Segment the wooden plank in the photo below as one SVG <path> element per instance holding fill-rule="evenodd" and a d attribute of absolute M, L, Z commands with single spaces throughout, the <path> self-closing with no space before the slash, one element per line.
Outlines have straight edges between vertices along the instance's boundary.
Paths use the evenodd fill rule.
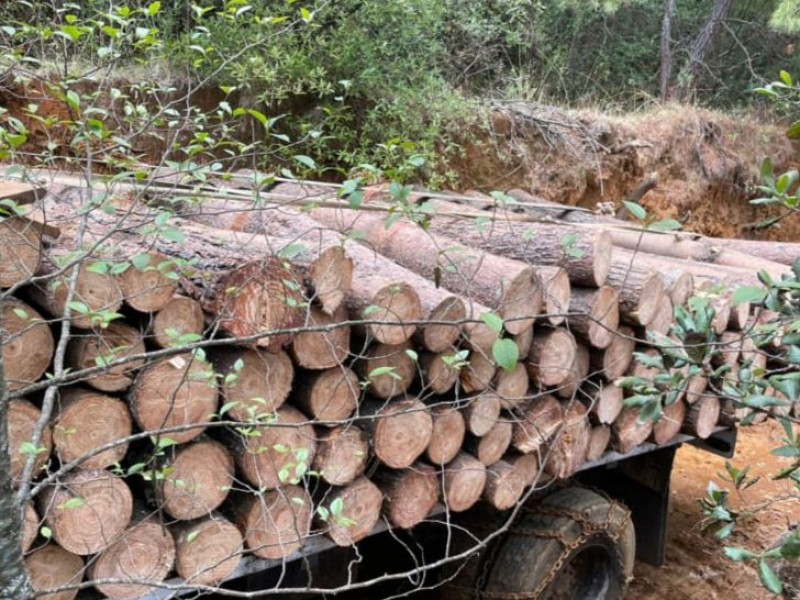
<path fill-rule="evenodd" d="M 10 200 L 14 202 L 18 205 L 25 205 L 32 204 L 44 197 L 46 193 L 46 189 L 41 187 L 35 187 L 29 184 L 19 182 L 5 181 L 0 181 L 0 200 Z"/>

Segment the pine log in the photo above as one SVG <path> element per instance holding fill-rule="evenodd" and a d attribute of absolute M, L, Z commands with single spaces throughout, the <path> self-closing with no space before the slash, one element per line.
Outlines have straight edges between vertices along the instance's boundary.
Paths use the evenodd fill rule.
<path fill-rule="evenodd" d="M 687 410 L 686 403 L 681 399 L 678 400 L 669 405 L 663 407 L 663 413 L 659 421 L 654 424 L 652 434 L 654 443 L 658 445 L 662 445 L 667 443 L 680 433 Z"/>
<path fill-rule="evenodd" d="M 384 216 L 376 213 L 317 208 L 310 214 L 313 218 L 326 225 L 344 233 L 355 231 L 363 232 L 363 241 L 385 256 L 430 280 L 440 282 L 442 287 L 496 309 L 504 320 L 506 330 L 513 334 L 527 327 L 540 312 L 543 304 L 543 288 L 541 280 L 536 271 L 524 263 L 482 252 L 459 244 L 448 238 L 428 234 L 417 225 L 400 220 L 387 229 Z"/>
<path fill-rule="evenodd" d="M 524 454 L 538 452 L 564 424 L 565 412 L 562 404 L 551 395 L 544 395 L 532 399 L 519 409 L 519 415 L 513 426 L 512 443 L 515 449 Z"/>
<path fill-rule="evenodd" d="M 263 419 L 282 406 L 289 395 L 294 377 L 294 366 L 288 355 L 282 351 L 273 353 L 260 349 L 226 347 L 214 351 L 210 356 L 215 372 L 222 376 L 220 390 L 224 404 L 228 407 L 224 416 L 234 420 L 246 422 Z"/>
<path fill-rule="evenodd" d="M 433 429 L 431 439 L 426 450 L 426 458 L 435 465 L 444 465 L 454 459 L 460 450 L 466 434 L 466 425 L 463 413 L 453 407 L 444 405 L 432 407 L 431 414 L 433 421 Z"/>
<path fill-rule="evenodd" d="M 564 425 L 556 434 L 549 444 L 544 465 L 545 471 L 554 478 L 566 479 L 572 476 L 579 468 L 585 462 L 591 439 L 591 429 L 587 415 L 587 408 L 578 401 L 572 401 L 565 410 Z"/>
<path fill-rule="evenodd" d="M 720 249 L 734 251 L 752 257 L 788 266 L 792 266 L 800 255 L 800 244 L 796 243 L 767 240 L 757 240 L 710 238 L 705 238 L 705 241 Z M 727 263 L 737 267 L 747 263 L 733 262 Z M 753 270 L 761 270 L 756 266 Z"/>
<path fill-rule="evenodd" d="M 542 387 L 551 387 L 561 385 L 569 378 L 577 349 L 577 345 L 573 336 L 568 330 L 560 327 L 535 333 L 530 353 L 527 358 L 526 365 L 530 379 Z"/>
<path fill-rule="evenodd" d="M 540 475 L 539 456 L 535 453 L 525 454 L 509 453 L 503 458 L 503 462 L 510 463 L 522 480 L 526 488 L 534 485 L 537 481 Z"/>
<path fill-rule="evenodd" d="M 696 436 L 701 439 L 707 439 L 713 432 L 720 417 L 721 405 L 719 398 L 711 395 L 705 395 L 689 407 L 685 419 L 683 430 L 688 433 Z"/>
<path fill-rule="evenodd" d="M 331 315 L 325 313 L 322 309 L 312 305 L 306 312 L 302 323 L 302 327 L 319 328 L 326 328 L 326 330 L 318 331 L 309 330 L 301 332 L 295 335 L 291 344 L 291 354 L 297 364 L 305 369 L 327 369 L 344 364 L 349 354 L 350 344 L 350 328 L 341 324 L 348 320 L 346 307 L 341 307 Z"/>
<path fill-rule="evenodd" d="M 468 436 L 465 440 L 464 449 L 479 460 L 483 464 L 488 467 L 494 464 L 501 459 L 508 449 L 511 443 L 513 431 L 513 426 L 510 420 L 498 420 L 490 430 L 483 437 Z"/>
<path fill-rule="evenodd" d="M 453 367 L 452 361 L 455 357 L 456 351 L 452 349 L 438 354 L 426 352 L 419 357 L 419 363 L 422 382 L 424 391 L 439 395 L 445 394 L 451 390 L 459 379 L 459 370 Z"/>
<path fill-rule="evenodd" d="M 357 408 L 361 392 L 358 378 L 354 372 L 345 366 L 340 366 L 320 371 L 302 372 L 297 379 L 299 383 L 293 395 L 293 403 L 307 415 L 316 420 L 318 425 L 333 427 L 351 416 Z"/>
<path fill-rule="evenodd" d="M 7 298 L 0 305 L 0 327 L 2 331 L 2 346 L 4 379 L 9 391 L 15 391 L 35 382 L 43 375 L 53 358 L 55 343 L 50 328 L 39 313 L 27 304 L 13 298 Z"/>
<path fill-rule="evenodd" d="M 31 547 L 38 536 L 40 520 L 32 501 L 28 501 L 25 506 L 23 516 L 23 529 L 21 539 L 21 550 L 23 554 L 28 552 Z"/>
<path fill-rule="evenodd" d="M 573 288 L 570 303 L 569 329 L 586 339 L 594 348 L 605 349 L 610 345 L 619 326 L 619 295 L 611 286 L 603 286 L 596 290 L 581 288 Z"/>
<path fill-rule="evenodd" d="M 620 414 L 624 407 L 624 394 L 622 388 L 610 383 L 601 383 L 597 392 L 591 400 L 590 407 L 591 413 L 599 424 L 608 425 L 612 424 Z"/>
<path fill-rule="evenodd" d="M 480 437 L 488 433 L 498 420 L 502 406 L 502 399 L 494 392 L 490 391 L 486 391 L 471 397 L 465 399 L 467 403 L 464 407 L 462 412 L 466 426 L 466 431 L 475 436 Z"/>
<path fill-rule="evenodd" d="M 589 445 L 586 457 L 586 462 L 592 462 L 601 458 L 608 447 L 611 440 L 611 428 L 607 425 L 600 424 L 592 427 L 590 436 Z"/>
<path fill-rule="evenodd" d="M 626 326 L 621 326 L 611 343 L 603 352 L 594 352 L 590 353 L 592 368 L 597 371 L 608 381 L 613 381 L 624 375 L 633 359 L 633 354 L 636 344 L 635 334 L 634 330 Z"/>
<path fill-rule="evenodd" d="M 570 374 L 566 379 L 555 391 L 556 395 L 561 398 L 567 399 L 575 397 L 578 391 L 584 382 L 589 373 L 590 367 L 590 352 L 588 348 L 582 344 L 577 343 L 575 355 L 570 370 Z"/>
<path fill-rule="evenodd" d="M 30 448 L 33 435 L 36 424 L 41 417 L 41 411 L 27 400 L 18 399 L 9 401 L 7 417 L 8 421 L 8 447 L 10 462 L 10 478 L 12 482 L 18 483 L 29 455 L 33 451 L 37 452 L 32 474 L 35 478 L 48 461 L 52 450 L 52 428 L 47 424 L 42 433 L 39 448 Z"/>
<path fill-rule="evenodd" d="M 175 543 L 170 533 L 155 515 L 138 520 L 124 531 L 116 542 L 93 559 L 88 565 L 87 580 L 114 579 L 149 582 L 153 585 L 139 585 L 131 583 L 99 583 L 94 587 L 105 596 L 113 600 L 134 600 L 155 590 L 166 578 L 173 567 L 176 553 Z"/>
<path fill-rule="evenodd" d="M 173 449 L 167 449 L 168 458 L 159 462 L 159 469 L 166 474 L 162 480 L 156 481 L 156 497 L 160 507 L 173 518 L 186 521 L 208 516 L 221 505 L 228 495 L 234 482 L 234 462 L 229 452 L 219 442 L 202 438 Z"/>
<path fill-rule="evenodd" d="M 312 463 L 312 468 L 320 477 L 331 485 L 342 486 L 349 484 L 362 474 L 365 470 L 369 456 L 369 443 L 366 434 L 352 423 L 347 425 L 318 431 L 319 436 L 317 450 Z"/>
<path fill-rule="evenodd" d="M 684 398 L 685 402 L 690 405 L 694 404 L 702 397 L 708 386 L 708 378 L 701 373 L 690 378 L 687 383 Z"/>
<path fill-rule="evenodd" d="M 534 328 L 530 327 L 517 334 L 511 336 L 517 346 L 519 355 L 521 357 L 526 357 L 530 352 L 534 334 Z M 568 303 L 561 312 L 562 316 L 568 312 Z M 550 324 L 557 325 L 564 321 L 567 318 L 563 316 L 559 323 L 554 323 L 551 319 Z"/>
<path fill-rule="evenodd" d="M 464 301 L 456 296 L 446 296 L 439 300 L 440 294 L 431 294 L 429 289 L 418 291 L 422 305 L 424 320 L 430 322 L 417 330 L 414 337 L 417 344 L 433 353 L 441 353 L 447 351 L 456 341 L 460 334 L 460 327 L 456 325 L 449 325 L 445 323 L 456 323 L 467 318 L 467 309 Z"/>
<path fill-rule="evenodd" d="M 290 343 L 292 337 L 287 333 L 271 333 L 300 326 L 303 321 L 303 276 L 288 260 L 270 256 L 255 261 L 243 264 L 221 275 L 210 289 L 210 297 L 205 300 L 205 309 L 217 318 L 217 324 L 221 330 L 234 338 L 261 335 L 253 344 L 274 352 Z"/>
<path fill-rule="evenodd" d="M 605 283 L 609 265 L 612 240 L 604 231 L 547 223 L 528 223 L 520 222 L 501 209 L 496 215 L 447 201 L 427 199 L 427 203 L 433 208 L 431 231 L 454 238 L 464 244 L 539 265 L 565 267 L 572 282 L 591 287 L 599 287 Z M 460 213 L 473 218 L 455 217 L 452 213 Z M 487 220 L 488 216 L 491 220 L 487 224 L 476 219 Z"/>
<path fill-rule="evenodd" d="M 153 252 L 149 252 L 131 258 L 132 264 L 119 275 L 119 285 L 126 304 L 137 311 L 147 313 L 160 311 L 170 302 L 178 287 L 179 278 L 175 263 L 163 255 Z"/>
<path fill-rule="evenodd" d="M 460 370 L 460 385 L 463 392 L 467 394 L 471 394 L 484 391 L 490 388 L 498 367 L 491 350 L 478 346 L 474 346 L 468 343 L 467 347 L 469 354 L 467 361 L 467 365 Z"/>
<path fill-rule="evenodd" d="M 367 401 L 360 406 L 363 426 L 371 435 L 372 446 L 375 456 L 386 466 L 397 469 L 409 468 L 426 450 L 430 442 L 433 431 L 433 420 L 427 407 L 419 400 L 407 399 L 387 403 L 376 401 Z"/>
<path fill-rule="evenodd" d="M 494 380 L 493 385 L 496 394 L 500 397 L 502 408 L 508 409 L 518 405 L 525 401 L 528 397 L 529 379 L 526 367 L 522 362 L 518 362 L 510 372 L 502 368 L 497 370 Z"/>
<path fill-rule="evenodd" d="M 443 469 L 442 496 L 442 501 L 450 512 L 463 512 L 475 505 L 481 498 L 487 479 L 486 467 L 476 458 L 465 452 L 461 452 Z"/>
<path fill-rule="evenodd" d="M 392 526 L 402 529 L 411 529 L 424 520 L 432 511 L 438 501 L 439 493 L 439 484 L 436 471 L 431 466 L 421 462 L 416 462 L 409 468 L 397 471 L 382 470 L 377 472 L 373 479 L 377 484 L 383 495 L 383 512 Z"/>
<path fill-rule="evenodd" d="M 154 316 L 151 327 L 152 340 L 161 348 L 167 348 L 179 344 L 181 339 L 185 339 L 185 336 L 198 336 L 202 334 L 204 327 L 204 315 L 200 303 L 194 299 L 179 295 L 174 295 L 172 299 L 159 311 Z"/>
<path fill-rule="evenodd" d="M 3 218 L 0 222 L 0 288 L 6 289 L 25 282 L 35 275 L 39 269 L 43 253 L 41 233 L 34 223 L 22 217 Z"/>
<path fill-rule="evenodd" d="M 189 585 L 217 585 L 232 575 L 239 564 L 243 551 L 243 537 L 235 525 L 220 515 L 216 515 L 196 521 L 177 524 L 172 528 L 176 547 L 176 557 L 175 566 L 177 574 Z"/>
<path fill-rule="evenodd" d="M 118 540 L 131 520 L 133 503 L 131 491 L 123 480 L 102 469 L 70 472 L 61 478 L 58 484 L 45 489 L 41 495 L 39 509 L 58 544 L 70 552 L 80 555 L 94 554 L 102 551 Z"/>
<path fill-rule="evenodd" d="M 327 507 L 330 513 L 327 519 L 327 535 L 337 546 L 349 546 L 354 544 L 368 536 L 379 519 L 383 500 L 383 496 L 379 488 L 367 478 L 362 476 L 346 487 L 335 489 L 328 497 Z M 337 500 L 341 501 L 342 508 L 341 513 L 333 514 L 329 507 Z"/>
<path fill-rule="evenodd" d="M 413 348 L 406 342 L 398 345 L 389 345 L 378 343 L 371 345 L 356 364 L 356 370 L 368 384 L 367 390 L 373 395 L 382 399 L 388 399 L 403 394 L 412 384 L 416 374 L 416 365 L 409 352 Z"/>
<path fill-rule="evenodd" d="M 48 543 L 25 557 L 25 566 L 31 581 L 34 591 L 39 592 L 49 589 L 56 589 L 61 587 L 76 586 L 75 588 L 38 596 L 36 597 L 46 600 L 73 600 L 77 597 L 79 590 L 77 586 L 84 578 L 84 562 L 82 558 L 68 551 L 53 543 Z"/>
<path fill-rule="evenodd" d="M 313 511 L 312 499 L 304 488 L 292 485 L 260 494 L 254 494 L 237 503 L 235 510 L 237 524 L 244 538 L 245 545 L 250 552 L 259 557 L 272 560 L 285 558 L 300 550 L 310 531 Z"/>
<path fill-rule="evenodd" d="M 418 328 L 414 322 L 422 321 L 424 317 L 422 305 L 417 289 L 408 283 L 400 280 L 387 281 L 385 271 L 370 277 L 358 277 L 354 280 L 352 294 L 347 298 L 352 320 L 363 320 L 367 322 L 366 329 L 378 342 L 390 345 L 398 345 L 410 340 Z"/>
<path fill-rule="evenodd" d="M 53 423 L 53 441 L 56 453 L 63 465 L 88 455 L 100 447 L 122 440 L 132 434 L 132 421 L 130 413 L 125 403 L 116 398 L 81 388 L 65 388 L 61 390 L 59 404 Z M 121 461 L 128 448 L 128 443 L 122 443 L 89 457 L 77 466 L 82 469 L 103 469 Z"/>
<path fill-rule="evenodd" d="M 571 292 L 571 285 L 568 271 L 562 267 L 538 267 L 537 270 L 542 280 L 544 288 L 544 299 L 543 316 L 551 326 L 561 325 L 566 319 L 566 315 L 569 311 Z"/>
<path fill-rule="evenodd" d="M 66 364 L 74 370 L 87 369 L 99 366 L 108 366 L 102 373 L 86 378 L 86 383 L 96 389 L 107 392 L 116 392 L 125 390 L 132 384 L 135 371 L 144 364 L 144 359 L 130 360 L 120 365 L 111 365 L 115 361 L 126 359 L 135 355 L 143 355 L 146 351 L 143 336 L 139 330 L 121 322 L 112 322 L 107 328 L 91 332 L 80 332 L 70 338 L 67 351 Z"/>
<path fill-rule="evenodd" d="M 71 303 L 80 303 L 84 310 L 80 312 L 70 308 L 70 318 L 73 326 L 82 329 L 90 329 L 97 324 L 97 312 L 118 312 L 123 302 L 123 296 L 116 276 L 107 273 L 103 273 L 90 269 L 96 262 L 91 259 L 85 259 L 78 267 L 78 275 L 74 293 L 71 298 Z M 61 319 L 66 307 L 70 280 L 74 267 L 67 268 L 63 273 L 36 285 L 30 298 L 44 309 L 48 314 L 56 319 Z M 55 267 L 49 265 L 44 274 L 55 273 Z"/>
<path fill-rule="evenodd" d="M 526 483 L 522 476 L 514 466 L 503 460 L 499 460 L 487 468 L 487 480 L 482 496 L 485 501 L 498 510 L 507 510 L 515 506 L 523 495 Z"/>
<path fill-rule="evenodd" d="M 662 279 L 659 277 L 657 264 L 652 264 L 645 261 L 644 255 L 617 248 L 614 248 L 608 283 L 620 293 L 620 313 L 637 325 L 647 326 L 655 316 L 662 301 L 667 296 Z"/>
<path fill-rule="evenodd" d="M 184 443 L 199 436 L 216 413 L 218 405 L 216 381 L 211 366 L 188 352 L 157 360 L 141 369 L 129 393 L 129 404 L 133 417 L 144 431 L 156 432 L 165 428 L 182 427 L 186 428 L 159 435 L 176 443 Z"/>
<path fill-rule="evenodd" d="M 625 407 L 612 426 L 612 442 L 616 451 L 622 454 L 626 454 L 639 445 L 645 442 L 650 435 L 653 429 L 653 424 L 650 420 L 644 421 L 639 421 L 639 410 L 634 407 Z"/>
<path fill-rule="evenodd" d="M 225 440 L 232 446 L 234 456 L 240 471 L 247 481 L 257 489 L 269 490 L 279 488 L 282 484 L 299 482 L 314 458 L 316 450 L 316 435 L 312 425 L 304 414 L 290 406 L 284 405 L 276 411 L 263 427 L 259 427 L 255 432 L 246 430 Z"/>

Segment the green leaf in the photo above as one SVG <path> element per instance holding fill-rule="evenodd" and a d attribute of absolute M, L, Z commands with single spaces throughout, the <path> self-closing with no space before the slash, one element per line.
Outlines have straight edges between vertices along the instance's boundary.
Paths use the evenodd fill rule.
<path fill-rule="evenodd" d="M 66 510 L 76 509 L 82 507 L 85 503 L 83 499 L 79 497 L 74 497 L 59 505 L 59 509 Z"/>
<path fill-rule="evenodd" d="M 298 243 L 299 244 L 291 244 L 283 248 L 278 252 L 278 256 L 281 258 L 291 259 L 301 254 L 308 249 L 303 245 Z"/>
<path fill-rule="evenodd" d="M 502 333 L 503 326 L 503 322 L 502 318 L 497 315 L 493 313 L 485 313 L 480 316 L 480 320 L 484 322 L 491 330 L 498 334 Z"/>
<path fill-rule="evenodd" d="M 725 549 L 725 555 L 732 560 L 740 561 L 741 560 L 749 560 L 757 557 L 758 555 L 754 552 L 750 552 L 750 550 L 746 550 L 743 548 L 732 548 L 728 545 Z"/>
<path fill-rule="evenodd" d="M 792 123 L 788 128 L 786 132 L 786 136 L 790 139 L 800 139 L 800 120 L 799 120 Z"/>
<path fill-rule="evenodd" d="M 13 308 L 12 311 L 19 319 L 24 320 L 28 320 L 29 316 L 27 312 L 24 310 L 20 308 Z"/>
<path fill-rule="evenodd" d="M 48 527 L 43 525 L 40 529 L 40 535 L 46 539 L 50 539 L 52 536 L 52 530 Z"/>
<path fill-rule="evenodd" d="M 187 544 L 192 542 L 196 539 L 200 532 L 196 530 L 192 531 L 187 535 L 186 540 Z"/>
<path fill-rule="evenodd" d="M 653 231 L 659 231 L 663 232 L 680 230 L 682 227 L 681 223 L 674 219 L 663 219 L 649 225 L 646 229 Z"/>
<path fill-rule="evenodd" d="M 150 260 L 150 255 L 145 253 L 134 256 L 131 260 L 131 264 L 139 270 L 143 270 L 149 266 Z"/>
<path fill-rule="evenodd" d="M 496 363 L 506 371 L 511 371 L 516 368 L 519 358 L 519 351 L 515 342 L 511 339 L 496 339 L 492 347 L 492 354 Z"/>
<path fill-rule="evenodd" d="M 782 82 L 788 86 L 793 86 L 793 81 L 792 77 L 787 71 L 783 70 L 781 70 L 779 74 L 779 77 Z"/>
<path fill-rule="evenodd" d="M 152 17 L 158 14 L 161 8 L 161 1 L 155 1 L 150 4 L 147 9 L 147 16 Z"/>
<path fill-rule="evenodd" d="M 763 287 L 757 286 L 743 286 L 736 289 L 732 295 L 732 299 L 734 306 L 738 306 L 744 303 L 761 303 L 766 296 L 767 292 Z"/>
<path fill-rule="evenodd" d="M 330 513 L 335 516 L 342 514 L 344 508 L 344 504 L 342 498 L 336 498 L 331 502 L 330 507 Z"/>
<path fill-rule="evenodd" d="M 315 161 L 310 157 L 305 155 L 296 155 L 292 158 L 298 162 L 310 169 L 316 169 L 317 165 Z"/>
<path fill-rule="evenodd" d="M 763 557 L 759 562 L 759 575 L 762 583 L 767 590 L 774 594 L 780 594 L 782 591 L 782 584 L 775 573 L 766 560 Z"/>
<path fill-rule="evenodd" d="M 65 100 L 70 107 L 75 110 L 78 110 L 80 106 L 80 98 L 78 94 L 72 90 L 66 92 Z"/>
<path fill-rule="evenodd" d="M 796 533 L 795 533 L 788 537 L 780 547 L 780 555 L 787 558 L 791 558 L 795 559 L 800 557 L 800 536 Z"/>
<path fill-rule="evenodd" d="M 762 179 L 766 184 L 771 186 L 774 181 L 773 170 L 773 166 L 770 157 L 765 157 L 762 162 L 760 170 L 760 174 Z"/>
<path fill-rule="evenodd" d="M 368 379 L 373 379 L 377 377 L 387 375 L 396 379 L 401 379 L 401 376 L 395 372 L 395 368 L 390 366 L 385 366 L 381 367 L 377 367 L 371 371 L 368 375 Z"/>
<path fill-rule="evenodd" d="M 624 200 L 623 204 L 628 211 L 635 218 L 641 221 L 645 221 L 647 214 L 644 208 L 638 204 L 630 201 Z"/>

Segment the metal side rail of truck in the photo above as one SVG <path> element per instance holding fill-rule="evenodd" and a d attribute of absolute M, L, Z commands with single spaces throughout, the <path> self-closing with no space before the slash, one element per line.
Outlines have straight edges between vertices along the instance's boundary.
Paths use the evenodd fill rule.
<path fill-rule="evenodd" d="M 528 496 L 527 502 L 506 513 L 480 505 L 464 514 L 450 514 L 440 504 L 427 520 L 410 531 L 393 530 L 382 520 L 368 538 L 349 548 L 338 547 L 322 534 L 309 538 L 303 549 L 281 560 L 267 560 L 246 556 L 234 573 L 221 587 L 229 592 L 252 592 L 257 598 L 356 598 L 360 600 L 399 597 L 451 600 L 468 598 L 494 600 L 613 600 L 623 598 L 636 559 L 658 566 L 664 564 L 671 471 L 677 449 L 685 442 L 729 459 L 733 454 L 736 441 L 736 428 L 718 427 L 712 436 L 704 440 L 680 434 L 664 446 L 646 443 L 623 455 L 609 450 L 598 460 L 584 464 L 572 478 L 543 486 Z M 204 593 L 174 578 L 140 600 L 165 600 L 173 598 L 195 598 Z M 232 597 L 207 591 L 211 598 Z M 81 598 L 93 598 L 90 591 Z"/>

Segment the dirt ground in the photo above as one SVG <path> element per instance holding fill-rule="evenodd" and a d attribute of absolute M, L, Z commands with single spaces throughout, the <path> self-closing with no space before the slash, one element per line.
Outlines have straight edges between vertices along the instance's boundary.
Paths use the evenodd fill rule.
<path fill-rule="evenodd" d="M 726 542 L 721 543 L 709 533 L 701 533 L 699 525 L 703 517 L 698 501 L 704 494 L 709 481 L 723 482 L 718 474 L 724 472 L 724 459 L 689 446 L 679 449 L 672 477 L 671 503 L 666 564 L 659 569 L 639 562 L 635 570 L 635 578 L 626 596 L 627 600 L 664 600 L 668 599 L 707 600 L 730 598 L 760 600 L 774 597 L 760 586 L 756 569 L 731 561 L 722 554 L 723 545 L 746 547 L 755 551 L 771 546 L 786 530 L 787 523 L 796 523 L 800 518 L 800 494 L 795 500 L 778 503 L 760 510 Z M 734 498 L 733 504 L 740 509 L 757 507 L 768 501 L 791 493 L 791 486 L 784 482 L 771 481 L 769 477 L 785 465 L 785 460 L 769 453 L 776 446 L 782 432 L 777 423 L 765 423 L 757 426 L 741 429 L 735 457 L 730 461 L 737 467 L 751 465 L 751 474 L 763 477 L 759 483 L 744 492 L 742 498 Z"/>

